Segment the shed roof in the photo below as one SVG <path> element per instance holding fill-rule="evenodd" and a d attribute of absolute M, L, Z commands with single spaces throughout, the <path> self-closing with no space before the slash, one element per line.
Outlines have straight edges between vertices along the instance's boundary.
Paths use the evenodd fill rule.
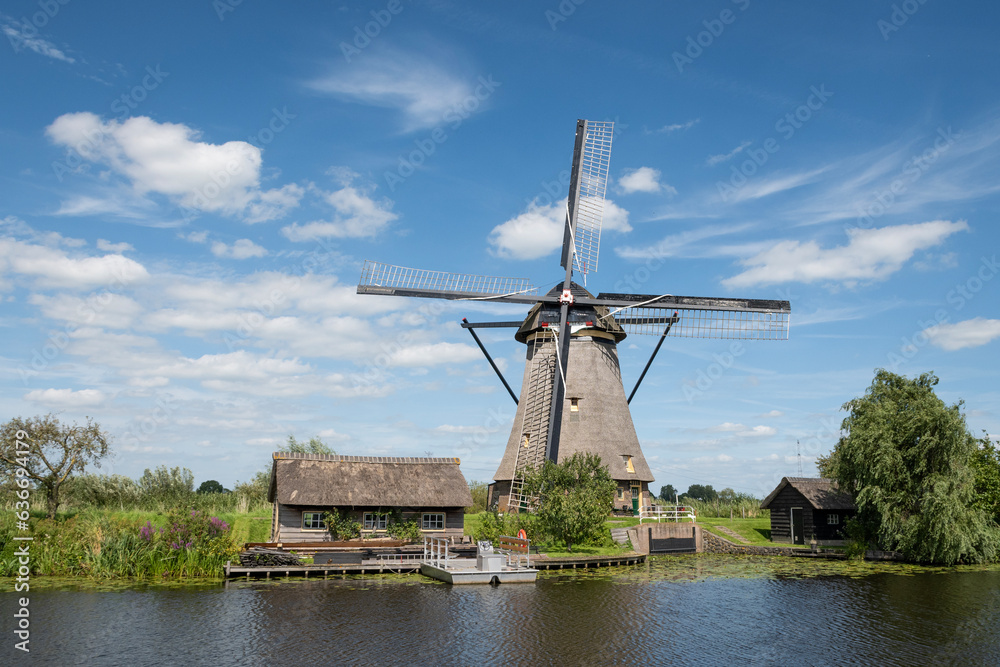
<path fill-rule="evenodd" d="M 816 478 L 784 477 L 779 484 L 764 500 L 761 504 L 761 509 L 769 509 L 771 503 L 785 488 L 790 486 L 797 491 L 817 510 L 854 510 L 856 507 L 850 495 L 838 489 L 835 481 L 827 478 Z"/>
<path fill-rule="evenodd" d="M 268 499 L 285 505 L 379 507 L 466 507 L 472 505 L 471 493 L 459 467 L 459 458 L 378 457 L 306 454 L 278 452 L 274 453 Z"/>

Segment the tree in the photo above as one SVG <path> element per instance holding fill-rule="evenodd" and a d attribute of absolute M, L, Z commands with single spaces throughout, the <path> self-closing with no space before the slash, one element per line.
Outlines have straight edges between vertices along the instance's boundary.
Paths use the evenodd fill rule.
<path fill-rule="evenodd" d="M 689 486 L 688 490 L 684 495 L 691 498 L 702 501 L 709 502 L 715 501 L 718 497 L 718 495 L 711 485 L 704 485 L 696 484 Z"/>
<path fill-rule="evenodd" d="M 671 485 L 661 486 L 659 496 L 662 500 L 667 501 L 674 501 L 677 495 L 677 490 Z"/>
<path fill-rule="evenodd" d="M 974 506 L 984 511 L 995 523 L 1000 524 L 1000 449 L 984 434 L 975 453 L 971 456 L 971 464 L 974 470 L 975 482 L 975 497 Z"/>
<path fill-rule="evenodd" d="M 525 477 L 525 490 L 528 495 L 538 498 L 537 518 L 543 530 L 555 538 L 564 542 L 568 551 L 572 552 L 572 547 L 600 537 L 604 529 L 604 522 L 611 510 L 617 485 L 597 455 L 577 453 L 562 463 L 556 464 L 548 460 L 539 468 L 529 470 Z"/>
<path fill-rule="evenodd" d="M 469 488 L 473 503 L 470 507 L 466 508 L 466 512 L 470 514 L 484 512 L 487 508 L 488 492 L 489 488 L 487 482 L 475 481 L 468 482 Z"/>
<path fill-rule="evenodd" d="M 205 480 L 199 487 L 196 492 L 198 494 L 227 493 L 230 491 L 224 488 L 222 484 L 215 480 Z"/>
<path fill-rule="evenodd" d="M 289 434 L 286 444 L 279 451 L 293 453 L 303 453 L 329 455 L 334 455 L 336 452 L 324 443 L 320 438 L 315 436 L 307 442 L 303 442 L 297 441 L 293 434 Z"/>
<path fill-rule="evenodd" d="M 973 506 L 975 474 L 970 463 L 978 445 L 968 431 L 961 410 L 962 402 L 948 406 L 936 396 L 933 389 L 939 379 L 931 372 L 910 380 L 879 368 L 864 396 L 844 403 L 843 409 L 849 413 L 842 423 L 843 434 L 831 455 L 822 461 L 823 472 L 838 481 L 840 488 L 853 496 L 859 513 L 848 526 L 848 532 L 859 542 L 901 552 L 910 560 L 931 563 L 981 562 L 995 559 L 1000 532 L 981 509 Z"/>
<path fill-rule="evenodd" d="M 85 425 L 62 425 L 54 415 L 50 414 L 43 417 L 36 416 L 29 419 L 16 418 L 4 424 L 0 430 L 0 469 L 11 475 L 30 478 L 45 493 L 48 518 L 54 518 L 60 502 L 60 492 L 63 486 L 74 473 L 82 472 L 89 463 L 100 468 L 100 461 L 107 455 L 111 438 L 87 416 Z"/>
<path fill-rule="evenodd" d="M 171 469 L 162 465 L 157 467 L 152 471 L 145 469 L 142 476 L 138 481 L 139 486 L 145 498 L 158 501 L 166 505 L 175 505 L 187 502 L 189 498 L 193 493 L 194 475 L 188 468 L 175 467 Z"/>

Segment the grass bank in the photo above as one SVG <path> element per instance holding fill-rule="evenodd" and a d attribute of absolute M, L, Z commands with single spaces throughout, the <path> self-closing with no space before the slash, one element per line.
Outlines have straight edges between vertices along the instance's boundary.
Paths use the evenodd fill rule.
<path fill-rule="evenodd" d="M 265 509 L 245 513 L 231 512 L 211 514 L 189 508 L 163 512 L 130 510 L 86 509 L 58 514 L 55 519 L 47 519 L 41 511 L 30 515 L 28 532 L 18 528 L 11 512 L 0 517 L 0 576 L 17 576 L 22 565 L 14 551 L 25 542 L 15 542 L 12 537 L 31 535 L 29 571 L 32 576 L 71 576 L 101 579 L 125 578 L 136 579 L 161 579 L 187 577 L 220 577 L 225 562 L 238 554 L 244 541 L 266 541 L 270 530 L 269 511 Z"/>

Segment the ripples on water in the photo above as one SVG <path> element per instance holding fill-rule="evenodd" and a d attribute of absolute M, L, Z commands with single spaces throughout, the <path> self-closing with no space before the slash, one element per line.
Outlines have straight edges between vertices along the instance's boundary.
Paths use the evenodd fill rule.
<path fill-rule="evenodd" d="M 155 588 L 92 592 L 32 591 L 32 664 L 73 665 L 425 665 L 670 665 L 797 664 L 922 665 L 929 664 L 1000 665 L 1000 570 L 948 572 L 900 566 L 832 564 L 794 559 L 747 559 L 704 556 L 658 559 L 643 567 L 545 573 L 535 585 L 452 587 L 417 577 L 231 584 L 225 587 Z M 1 655 L 12 656 L 10 639 L 5 639 Z M 4 610 L 12 597 L 4 594 Z"/>

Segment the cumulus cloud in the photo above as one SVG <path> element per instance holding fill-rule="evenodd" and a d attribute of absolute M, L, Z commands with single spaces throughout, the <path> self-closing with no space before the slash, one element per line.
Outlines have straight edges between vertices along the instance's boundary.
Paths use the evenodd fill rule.
<path fill-rule="evenodd" d="M 973 319 L 951 324 L 942 324 L 923 330 L 925 334 L 932 344 L 946 351 L 953 351 L 966 348 L 978 347 L 989 343 L 1000 336 L 1000 319 L 986 319 L 978 317 Z"/>
<path fill-rule="evenodd" d="M 99 406 L 105 402 L 108 397 L 104 392 L 94 389 L 85 389 L 76 391 L 71 389 L 57 389 L 51 388 L 43 390 L 34 390 L 26 394 L 24 398 L 29 401 L 42 404 L 49 407 L 73 409 Z"/>
<path fill-rule="evenodd" d="M 211 252 L 216 256 L 221 258 L 244 259 L 255 257 L 262 257 L 268 254 L 267 250 L 248 239 L 239 239 L 230 246 L 222 242 L 214 242 L 211 247 Z"/>
<path fill-rule="evenodd" d="M 116 253 L 135 250 L 133 246 L 127 242 L 113 243 L 104 239 L 98 239 L 96 243 L 97 248 L 102 251 Z"/>
<path fill-rule="evenodd" d="M 367 238 L 374 237 L 399 216 L 391 211 L 392 203 L 389 199 L 377 200 L 371 197 L 374 187 L 370 185 L 365 186 L 352 184 L 357 175 L 349 174 L 340 178 L 343 187 L 337 191 L 323 193 L 323 199 L 333 208 L 333 218 L 327 221 L 315 221 L 300 225 L 296 223 L 282 228 L 282 234 L 292 241 L 298 242 L 329 238 Z"/>
<path fill-rule="evenodd" d="M 301 187 L 292 185 L 274 190 L 262 191 L 259 186 L 262 160 L 260 149 L 244 141 L 230 141 L 223 144 L 213 144 L 201 141 L 199 132 L 182 124 L 157 122 L 146 116 L 131 117 L 123 121 L 113 120 L 105 122 L 98 115 L 88 112 L 63 114 L 46 128 L 46 134 L 53 143 L 75 151 L 85 159 L 106 165 L 115 173 L 126 179 L 139 197 L 151 193 L 165 195 L 181 206 L 193 211 L 210 212 L 233 216 L 243 215 L 252 223 L 278 218 L 298 204 L 303 192 Z M 81 214 L 92 210 L 100 201 L 81 208 L 77 204 L 61 212 Z"/>
<path fill-rule="evenodd" d="M 526 211 L 493 228 L 488 239 L 494 253 L 502 258 L 523 259 L 535 259 L 545 256 L 562 247 L 567 199 L 552 204 L 540 206 L 533 202 Z M 605 200 L 602 227 L 602 231 L 628 232 L 632 229 L 628 222 L 629 214 L 627 210 L 618 206 L 611 200 Z"/>
<path fill-rule="evenodd" d="M 664 191 L 670 194 L 676 194 L 676 189 L 671 186 L 660 183 L 661 171 L 649 167 L 642 167 L 632 170 L 626 170 L 625 174 L 619 179 L 618 185 L 621 191 L 625 194 L 630 194 L 636 192 L 654 193 Z"/>
<path fill-rule="evenodd" d="M 37 287 L 63 287 L 87 289 L 96 287 L 129 284 L 142 281 L 148 278 L 148 273 L 142 265 L 119 254 L 110 254 L 98 257 L 70 257 L 65 250 L 20 241 L 10 238 L 0 238 L 0 276 L 9 273 L 19 274 L 34 279 Z"/>
<path fill-rule="evenodd" d="M 928 222 L 871 229 L 848 229 L 848 245 L 827 249 L 822 248 L 814 241 L 782 241 L 740 263 L 749 268 L 739 274 L 722 281 L 727 287 L 742 287 L 797 282 L 835 281 L 852 285 L 859 281 L 883 280 L 897 271 L 918 251 L 939 245 L 955 232 L 969 230 L 966 221 L 954 222 L 940 220 Z"/>

